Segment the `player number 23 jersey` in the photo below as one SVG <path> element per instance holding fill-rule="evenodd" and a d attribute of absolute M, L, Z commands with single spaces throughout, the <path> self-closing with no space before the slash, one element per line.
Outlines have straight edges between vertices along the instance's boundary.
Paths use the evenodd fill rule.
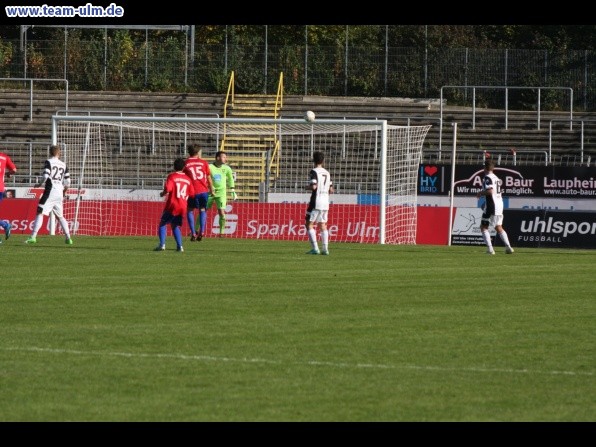
<path fill-rule="evenodd" d="M 54 157 L 45 161 L 43 174 L 45 181 L 45 186 L 46 190 L 50 190 L 52 194 L 56 194 L 59 195 L 63 193 L 64 188 L 70 186 L 70 174 L 66 165 L 63 161 Z"/>

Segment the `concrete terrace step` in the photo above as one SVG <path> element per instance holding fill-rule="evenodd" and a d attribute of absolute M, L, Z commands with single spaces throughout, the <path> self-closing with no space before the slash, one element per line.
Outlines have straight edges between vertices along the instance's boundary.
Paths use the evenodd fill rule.
<path fill-rule="evenodd" d="M 451 146 L 453 133 L 451 122 L 458 122 L 458 147 L 473 149 L 507 150 L 512 148 L 542 151 L 547 150 L 549 145 L 549 123 L 553 120 L 567 120 L 570 112 L 560 111 L 542 111 L 540 115 L 540 129 L 537 129 L 537 111 L 509 111 L 505 130 L 505 110 L 476 109 L 474 130 L 472 126 L 472 109 L 463 107 L 453 107 L 443 104 L 443 130 L 439 132 L 439 104 L 435 99 L 329 97 L 293 95 L 285 95 L 279 116 L 286 118 L 302 117 L 306 110 L 313 110 L 318 117 L 345 118 L 387 119 L 390 124 L 405 125 L 409 119 L 412 125 L 431 124 L 431 128 L 424 143 L 424 151 L 437 151 L 441 134 L 443 151 Z M 225 99 L 225 95 L 207 95 L 176 93 L 156 93 L 107 91 L 98 92 L 70 91 L 68 97 L 68 113 L 93 114 L 112 112 L 159 114 L 202 113 L 209 117 L 222 116 Z M 51 116 L 65 109 L 65 90 L 33 90 L 33 116 L 30 116 L 29 89 L 2 89 L 0 100 L 0 140 L 49 141 L 51 136 Z M 553 128 L 552 147 L 565 153 L 579 150 L 581 142 L 581 125 L 576 121 L 572 130 L 565 129 L 565 124 L 559 123 Z M 584 134 L 584 152 L 596 159 L 596 123 L 585 123 Z M 236 95 L 236 108 L 239 113 L 248 104 L 267 104 L 272 98 L 262 95 Z M 596 120 L 596 113 L 574 113 L 572 118 Z M 207 150 L 214 151 L 213 144 L 205 142 Z M 248 136 L 244 140 L 253 139 Z"/>

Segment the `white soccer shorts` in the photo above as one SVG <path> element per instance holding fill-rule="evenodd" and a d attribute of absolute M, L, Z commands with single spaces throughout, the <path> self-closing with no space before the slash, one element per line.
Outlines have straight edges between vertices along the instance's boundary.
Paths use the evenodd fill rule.
<path fill-rule="evenodd" d="M 58 196 L 53 196 L 51 194 L 43 205 L 39 205 L 42 209 L 42 215 L 48 216 L 53 210 L 56 217 L 59 218 L 63 216 L 63 199 L 62 195 Z"/>
<path fill-rule="evenodd" d="M 310 222 L 321 223 L 325 223 L 327 222 L 328 214 L 328 210 L 321 210 L 315 209 L 310 212 Z"/>
<path fill-rule="evenodd" d="M 500 226 L 503 224 L 503 216 L 502 214 L 500 215 L 491 215 L 489 222 L 493 227 Z"/>

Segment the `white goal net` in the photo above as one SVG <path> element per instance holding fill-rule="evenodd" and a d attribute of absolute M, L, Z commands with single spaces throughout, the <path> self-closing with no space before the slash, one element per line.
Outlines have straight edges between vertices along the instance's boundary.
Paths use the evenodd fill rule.
<path fill-rule="evenodd" d="M 228 154 L 228 163 L 235 173 L 237 200 L 228 199 L 225 234 L 230 237 L 296 240 L 308 241 L 303 222 L 310 194 L 306 189 L 314 151 L 322 151 L 335 188 L 331 203 L 328 225 L 332 242 L 353 242 L 399 244 L 415 244 L 417 219 L 417 181 L 423 143 L 430 126 L 394 126 L 380 120 L 345 120 L 319 119 L 312 124 L 300 119 L 198 118 L 77 116 L 53 116 L 52 121 L 52 142 L 63 146 L 63 157 L 71 173 L 70 199 L 65 202 L 65 215 L 76 235 L 155 235 L 164 200 L 159 194 L 176 157 L 186 158 L 188 144 L 196 144 L 201 148 L 203 158 L 213 163 L 216 151 L 223 150 Z M 219 221 L 215 209 L 208 210 L 207 236 L 219 234 Z M 189 231 L 184 220 L 183 235 L 187 236 Z"/>

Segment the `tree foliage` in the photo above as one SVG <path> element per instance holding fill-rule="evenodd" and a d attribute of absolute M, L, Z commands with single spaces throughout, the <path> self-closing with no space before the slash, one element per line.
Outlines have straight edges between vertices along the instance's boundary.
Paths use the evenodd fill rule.
<path fill-rule="evenodd" d="M 432 48 L 445 47 L 538 49 L 553 50 L 592 50 L 596 45 L 596 25 L 590 25 L 339 25 L 195 25 L 195 42 L 202 44 L 223 44 L 227 38 L 229 42 L 239 44 L 264 43 L 266 37 L 268 45 L 303 45 L 306 40 L 309 45 L 331 46 L 336 45 L 344 45 L 347 37 L 351 44 L 375 47 L 383 46 L 406 47 L 427 45 Z M 29 40 L 53 40 L 63 38 L 64 28 L 36 26 L 27 30 Z M 20 38 L 20 25 L 0 26 L 0 40 Z M 104 29 L 79 29 L 75 28 L 68 28 L 68 33 L 77 32 L 83 37 L 103 37 Z M 144 38 L 145 30 L 127 30 L 133 39 Z M 153 36 L 168 35 L 168 31 L 151 30 Z"/>
<path fill-rule="evenodd" d="M 275 90 L 281 72 L 285 75 L 285 89 L 288 94 L 319 94 L 326 95 L 435 97 L 442 85 L 516 85 L 563 86 L 575 89 L 583 100 L 583 106 L 588 108 L 596 96 L 596 87 L 588 75 L 596 64 L 596 26 L 591 25 L 322 25 L 194 25 L 192 34 L 181 29 L 147 27 L 87 28 L 48 26 L 23 27 L 14 25 L 0 27 L 0 73 L 5 77 L 68 78 L 71 88 L 80 90 L 165 91 L 193 91 L 218 94 L 226 88 L 231 71 L 235 72 L 237 92 L 267 93 Z"/>

